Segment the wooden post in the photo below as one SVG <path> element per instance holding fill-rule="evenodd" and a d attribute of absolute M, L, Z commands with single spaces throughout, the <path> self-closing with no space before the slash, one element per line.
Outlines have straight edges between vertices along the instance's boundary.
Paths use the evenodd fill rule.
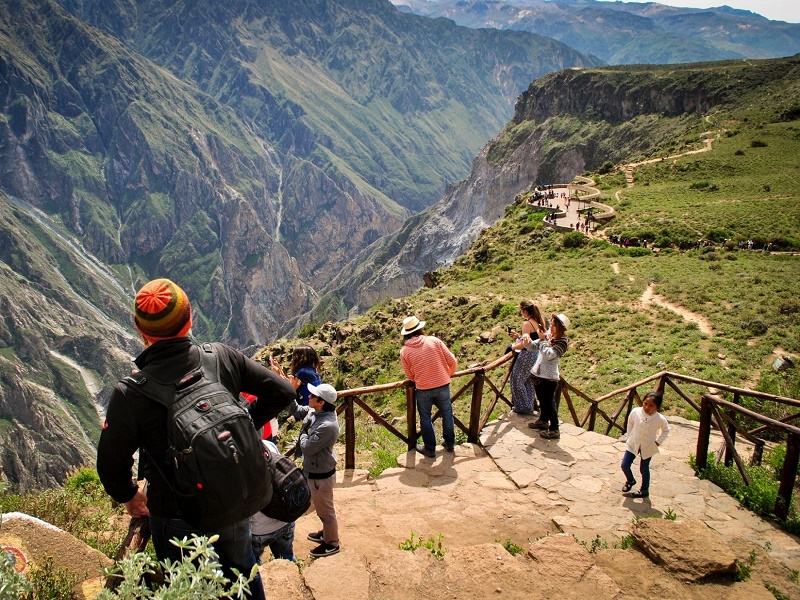
<path fill-rule="evenodd" d="M 735 447 L 736 437 L 736 427 L 730 423 L 727 428 L 727 431 L 731 441 L 732 446 L 726 445 L 724 461 L 726 466 L 731 466 L 733 459 L 733 447 Z M 739 393 L 734 393 L 733 399 L 733 403 L 738 405 L 741 402 Z M 728 413 L 728 415 L 731 419 L 735 419 L 736 414 L 731 408 Z"/>
<path fill-rule="evenodd" d="M 696 466 L 698 471 L 705 469 L 707 465 L 708 446 L 710 441 L 711 423 L 712 418 L 711 411 L 711 401 L 704 395 L 701 399 L 700 424 L 699 427 L 696 454 Z"/>
<path fill-rule="evenodd" d="M 415 388 L 413 384 L 406 386 L 406 402 L 408 450 L 412 450 L 416 448 L 417 432 L 416 415 L 415 392 Z"/>
<path fill-rule="evenodd" d="M 484 371 L 477 373 L 473 386 L 470 413 L 470 418 L 468 430 L 468 443 L 478 443 L 479 440 L 481 416 L 481 406 L 485 375 Z"/>
<path fill-rule="evenodd" d="M 791 504 L 791 497 L 798 470 L 798 462 L 800 462 L 800 440 L 795 434 L 789 434 L 787 438 L 787 446 L 786 455 L 780 481 L 778 496 L 776 500 L 774 511 L 776 516 L 782 520 L 786 520 Z"/>
<path fill-rule="evenodd" d="M 593 402 L 590 407 L 589 412 L 588 431 L 594 432 L 596 423 L 596 419 L 598 404 Z"/>
<path fill-rule="evenodd" d="M 346 433 L 346 446 L 345 469 L 355 469 L 355 439 L 356 433 L 355 428 L 354 405 L 353 397 L 349 395 L 346 399 L 345 417 Z"/>
<path fill-rule="evenodd" d="M 666 382 L 666 375 L 665 375 L 660 378 L 659 377 L 659 382 L 655 391 L 663 396 L 664 391 Z"/>

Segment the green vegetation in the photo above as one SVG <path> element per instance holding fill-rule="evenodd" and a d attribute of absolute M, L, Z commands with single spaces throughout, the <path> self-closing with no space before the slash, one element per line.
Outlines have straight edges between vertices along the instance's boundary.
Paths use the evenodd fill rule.
<path fill-rule="evenodd" d="M 711 460 L 705 469 L 698 472 L 698 476 L 716 484 L 755 513 L 765 517 L 772 517 L 778 495 L 780 470 L 782 468 L 786 450 L 785 445 L 780 445 L 766 454 L 761 465 L 750 465 L 745 468 L 751 479 L 751 485 L 746 485 L 735 464 L 729 466 Z M 800 499 L 793 493 L 792 504 L 789 508 L 787 519 L 779 524 L 790 533 L 800 533 Z M 690 456 L 690 465 L 697 471 L 695 457 Z"/>
<path fill-rule="evenodd" d="M 447 550 L 443 545 L 443 538 L 442 534 L 437 534 L 437 538 L 431 537 L 424 541 L 421 535 L 417 538 L 415 538 L 416 533 L 412 531 L 409 538 L 399 543 L 399 549 L 409 551 L 414 551 L 420 548 L 426 548 L 437 560 L 442 560 Z"/>
<path fill-rule="evenodd" d="M 71 534 L 109 557 L 114 557 L 125 536 L 125 531 L 114 526 L 115 517 L 123 515 L 122 507 L 112 508 L 108 497 L 100 485 L 96 472 L 84 467 L 68 478 L 64 488 L 21 494 L 13 494 L 6 489 L 0 490 L 0 513 L 21 512 L 41 519 Z"/>
<path fill-rule="evenodd" d="M 524 548 L 512 542 L 510 538 L 508 538 L 504 541 L 496 540 L 496 542 L 504 547 L 510 554 L 515 556 L 524 552 Z"/>
<path fill-rule="evenodd" d="M 207 538 L 194 535 L 189 539 L 185 538 L 176 542 L 183 552 L 183 560 L 174 562 L 168 560 L 159 563 L 146 553 L 136 553 L 121 560 L 113 572 L 119 574 L 123 579 L 114 593 L 104 589 L 95 599 L 106 600 L 117 598 L 132 600 L 143 598 L 151 598 L 161 600 L 203 599 L 224 597 L 240 599 L 249 597 L 245 590 L 248 582 L 253 579 L 258 571 L 258 565 L 254 565 L 249 574 L 242 574 L 235 571 L 236 579 L 228 586 L 228 581 L 223 575 L 217 554 L 212 545 L 219 537 L 215 535 Z M 145 574 L 154 574 L 159 569 L 163 572 L 165 583 L 152 591 L 143 581 Z"/>

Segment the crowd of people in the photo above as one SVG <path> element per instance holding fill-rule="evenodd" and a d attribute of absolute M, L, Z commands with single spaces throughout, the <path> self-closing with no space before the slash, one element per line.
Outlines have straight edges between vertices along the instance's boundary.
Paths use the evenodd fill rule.
<path fill-rule="evenodd" d="M 269 547 L 273 557 L 294 561 L 295 523 L 274 518 L 261 509 L 269 503 L 268 491 L 255 498 L 257 510 L 244 510 L 253 503 L 247 482 L 239 489 L 214 490 L 226 496 L 225 516 L 204 513 L 210 504 L 203 502 L 204 485 L 214 479 L 197 480 L 196 489 L 179 489 L 178 465 L 190 460 L 194 447 L 178 448 L 175 432 L 188 412 L 203 417 L 216 409 L 231 415 L 238 409 L 248 415 L 245 432 L 226 428 L 224 419 L 210 437 L 229 462 L 203 465 L 210 472 L 239 468 L 242 461 L 276 454 L 274 418 L 283 411 L 300 424 L 296 452 L 321 529 L 306 536 L 317 545 L 309 554 L 318 559 L 340 551 L 339 526 L 334 502 L 337 456 L 334 447 L 340 431 L 336 410 L 340 395 L 334 387 L 321 381 L 319 356 L 310 346 L 298 346 L 293 351 L 288 375 L 272 356 L 268 367 L 221 343 L 195 345 L 190 337 L 192 318 L 190 301 L 180 286 L 165 278 L 146 283 L 134 297 L 134 321 L 146 349 L 134 361 L 137 376 L 121 380 L 111 394 L 98 447 L 97 470 L 106 492 L 125 507 L 130 516 L 149 518 L 154 548 L 159 560 L 181 561 L 182 549 L 170 541 L 191 536 L 217 536 L 213 544 L 226 578 L 233 581 L 236 572 L 248 574 Z M 566 334 L 571 324 L 565 313 L 553 313 L 548 320 L 532 300 L 525 299 L 518 305 L 523 321 L 520 329 L 508 328 L 515 354 L 511 377 L 513 412 L 538 417 L 527 425 L 547 441 L 560 439 L 557 393 L 560 378 L 559 363 L 569 346 Z M 415 450 L 427 458 L 435 458 L 438 444 L 432 420 L 433 407 L 439 410 L 442 426 L 441 444 L 445 452 L 454 452 L 456 442 L 450 384 L 458 363 L 455 356 L 441 339 L 424 333 L 426 322 L 413 314 L 402 321 L 399 359 L 407 378 L 414 383 L 414 397 L 420 421 L 422 442 Z M 622 491 L 629 492 L 635 483 L 630 467 L 638 455 L 643 484 L 633 497 L 649 495 L 649 462 L 669 432 L 669 425 L 660 413 L 661 395 L 652 394 L 629 416 L 626 452 L 621 465 L 627 480 Z M 173 391 L 176 406 L 184 393 L 201 379 L 215 390 L 191 402 L 181 414 L 173 412 L 169 402 L 158 401 L 144 384 L 150 379 Z M 266 598 L 257 570 L 249 583 L 250 598 Z M 248 456 L 246 438 L 255 438 L 258 451 Z M 139 453 L 138 473 L 133 476 L 134 457 Z M 217 366 L 207 372 L 210 355 Z M 210 463 L 216 458 L 203 454 Z"/>

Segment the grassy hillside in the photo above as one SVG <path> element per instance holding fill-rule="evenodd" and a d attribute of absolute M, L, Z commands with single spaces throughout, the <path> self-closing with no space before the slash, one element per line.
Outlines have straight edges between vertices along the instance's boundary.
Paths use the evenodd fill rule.
<path fill-rule="evenodd" d="M 771 365 L 779 354 L 800 355 L 800 256 L 785 251 L 800 249 L 800 195 L 795 185 L 799 178 L 800 122 L 791 114 L 748 99 L 743 104 L 716 112 L 711 123 L 719 134 L 710 151 L 641 165 L 634 170 L 635 185 L 627 188 L 622 171 L 613 168 L 604 175 L 593 173 L 603 193 L 602 201 L 615 207 L 617 215 L 600 234 L 638 237 L 664 245 L 656 252 L 643 248 L 622 249 L 600 238 L 590 240 L 577 234 L 558 234 L 542 229 L 541 214 L 522 204 L 509 204 L 505 218 L 482 234 L 469 252 L 452 267 L 437 272 L 438 285 L 401 300 L 387 301 L 346 323 L 306 328 L 304 340 L 283 341 L 265 350 L 287 361 L 293 344 L 308 342 L 325 356 L 324 379 L 346 389 L 404 379 L 398 360 L 401 318 L 413 312 L 428 321 L 428 331 L 442 338 L 457 354 L 460 368 L 501 356 L 508 342 L 505 325 L 520 325 L 516 307 L 521 299 L 531 297 L 548 313 L 565 311 L 572 319 L 571 346 L 562 363 L 563 378 L 594 398 L 664 369 L 719 382 L 800 398 L 800 376 L 796 370 L 776 374 Z M 649 158 L 665 157 L 705 145 L 699 134 L 695 138 L 667 139 Z M 403 390 L 367 398 L 387 415 L 404 416 Z M 713 331 L 709 335 L 681 314 L 641 300 L 650 285 L 653 293 L 695 318 L 705 319 Z M 374 443 L 384 447 L 389 437 L 370 428 L 359 442 L 366 464 L 373 464 Z M 685 251 L 669 249 L 668 243 L 713 239 L 713 246 Z M 693 418 L 693 410 L 668 393 L 666 411 Z M 754 239 L 758 251 L 739 251 L 737 241 Z M 482 332 L 492 332 L 495 340 L 487 344 L 477 340 Z M 785 252 L 761 252 L 766 241 Z M 685 391 L 698 398 L 703 389 L 686 386 Z M 456 410 L 466 418 L 465 403 Z"/>

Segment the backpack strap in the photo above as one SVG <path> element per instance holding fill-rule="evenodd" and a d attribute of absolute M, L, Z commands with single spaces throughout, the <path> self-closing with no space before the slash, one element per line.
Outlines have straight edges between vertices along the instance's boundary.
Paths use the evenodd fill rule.
<path fill-rule="evenodd" d="M 209 381 L 218 382 L 218 356 L 212 344 L 204 343 L 201 348 L 200 356 L 201 360 L 199 366 L 189 372 L 178 380 L 168 383 L 163 382 L 150 375 L 143 369 L 120 380 L 124 384 L 131 388 L 136 390 L 146 397 L 168 408 L 175 402 L 176 392 L 191 385 L 205 376 Z"/>

